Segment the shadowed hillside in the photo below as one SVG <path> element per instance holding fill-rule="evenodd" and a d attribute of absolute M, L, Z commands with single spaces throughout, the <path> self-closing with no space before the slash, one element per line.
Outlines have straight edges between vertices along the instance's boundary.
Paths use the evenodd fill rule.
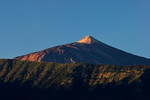
<path fill-rule="evenodd" d="M 7 99 L 16 100 L 59 100 L 78 100 L 111 100 L 140 100 L 144 98 L 148 100 L 150 96 L 148 95 L 150 87 L 149 85 L 150 81 L 150 66 L 127 66 L 105 65 L 99 65 L 79 63 L 66 64 L 52 63 L 32 62 L 26 61 L 10 60 L 6 60 L 0 59 L 0 90 L 1 88 L 0 94 L 2 94 L 0 99 L 9 100 Z"/>

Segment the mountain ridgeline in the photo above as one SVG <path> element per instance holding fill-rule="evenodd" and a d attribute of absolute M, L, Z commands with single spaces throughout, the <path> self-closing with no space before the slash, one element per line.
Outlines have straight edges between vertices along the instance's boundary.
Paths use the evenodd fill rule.
<path fill-rule="evenodd" d="M 99 64 L 107 64 L 126 65 L 150 65 L 150 59 L 149 59 L 131 54 L 115 48 L 101 42 L 90 36 L 87 36 L 77 42 L 71 43 L 64 45 L 62 45 L 46 49 L 42 51 L 37 52 L 28 54 L 26 55 L 15 57 L 14 59 L 20 60 L 24 60 L 42 62 L 48 62 L 67 63 L 80 63 Z"/>
<path fill-rule="evenodd" d="M 150 66 L 139 66 L 141 65 L 133 66 L 126 66 L 108 65 L 88 64 L 81 63 L 61 64 L 57 63 L 35 62 L 25 61 L 13 60 L 9 60 L 0 59 L 0 87 L 1 91 L 0 92 L 1 96 L 0 99 L 3 100 L 61 100 L 111 100 L 149 100 L 150 96 L 149 97 L 150 83 Z"/>

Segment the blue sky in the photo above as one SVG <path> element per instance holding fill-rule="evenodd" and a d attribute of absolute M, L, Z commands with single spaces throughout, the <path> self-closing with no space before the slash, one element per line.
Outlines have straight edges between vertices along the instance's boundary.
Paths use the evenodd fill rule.
<path fill-rule="evenodd" d="M 87 35 L 90 35 L 103 42 L 110 45 L 130 53 L 150 58 L 150 0 L 0 0 L 0 58 L 11 58 L 33 52 L 38 51 L 58 45 L 75 42 Z"/>

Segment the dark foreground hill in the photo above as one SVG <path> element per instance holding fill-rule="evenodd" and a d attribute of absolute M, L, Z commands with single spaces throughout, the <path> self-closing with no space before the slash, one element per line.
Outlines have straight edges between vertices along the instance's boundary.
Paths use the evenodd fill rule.
<path fill-rule="evenodd" d="M 32 62 L 27 61 L 7 60 L 2 60 L 1 58 L 0 63 L 0 100 L 150 100 L 150 94 L 149 96 L 150 90 L 150 66 L 126 66 L 106 65 L 96 65 L 79 63 L 65 64 L 52 63 Z"/>
<path fill-rule="evenodd" d="M 101 42 L 97 40 L 90 36 L 87 36 L 80 40 L 80 41 L 64 45 L 62 45 L 46 49 L 42 51 L 36 52 L 21 56 L 15 58 L 15 59 L 22 60 L 34 61 L 43 62 L 49 62 L 66 63 L 81 63 L 100 64 L 108 64 L 127 65 L 139 65 L 137 64 L 146 65 L 150 65 L 150 59 L 149 59 L 131 54 L 115 48 Z"/>

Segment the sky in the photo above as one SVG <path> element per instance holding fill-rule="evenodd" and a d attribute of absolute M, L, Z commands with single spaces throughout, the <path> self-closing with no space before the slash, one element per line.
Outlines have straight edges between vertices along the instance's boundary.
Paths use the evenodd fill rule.
<path fill-rule="evenodd" d="M 107 44 L 130 53 L 148 58 L 150 58 L 150 0 L 0 0 L 0 58 L 10 59 L 20 55 L 24 55 L 29 53 L 38 51 L 55 46 L 70 43 L 75 42 L 79 40 L 85 36 L 90 35 L 99 40 Z"/>

